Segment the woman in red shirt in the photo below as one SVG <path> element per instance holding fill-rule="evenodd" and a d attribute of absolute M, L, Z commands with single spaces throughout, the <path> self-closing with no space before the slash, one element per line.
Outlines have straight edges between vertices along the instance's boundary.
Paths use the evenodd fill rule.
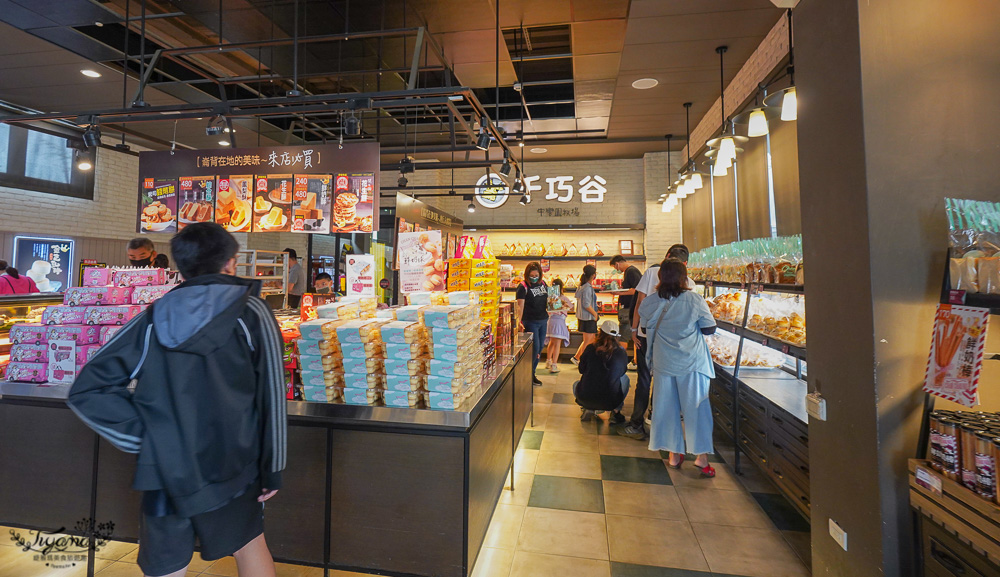
<path fill-rule="evenodd" d="M 13 267 L 9 267 L 6 261 L 0 260 L 0 271 L 4 271 L 0 276 L 0 295 L 13 294 L 29 294 L 39 292 L 37 287 L 34 281 L 26 276 L 20 275 L 18 271 Z"/>

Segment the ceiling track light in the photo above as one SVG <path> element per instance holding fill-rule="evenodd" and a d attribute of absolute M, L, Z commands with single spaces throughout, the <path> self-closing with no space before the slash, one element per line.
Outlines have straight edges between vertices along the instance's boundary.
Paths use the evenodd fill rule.
<path fill-rule="evenodd" d="M 472 195 L 466 195 L 462 198 L 467 201 L 468 201 L 468 204 L 467 209 L 469 213 L 474 213 L 475 211 L 475 204 L 474 204 Z"/>
<path fill-rule="evenodd" d="M 209 136 L 216 136 L 224 133 L 226 126 L 226 120 L 224 115 L 220 114 L 215 114 L 209 121 L 205 129 L 206 135 Z"/>
<path fill-rule="evenodd" d="M 504 156 L 504 160 L 498 172 L 504 177 L 509 177 L 512 170 L 512 166 L 509 158 L 509 154 L 505 149 Z"/>
<path fill-rule="evenodd" d="M 408 182 L 407 178 L 401 173 L 397 180 L 397 183 L 398 187 L 403 188 L 407 187 Z"/>
<path fill-rule="evenodd" d="M 83 134 L 82 139 L 86 148 L 90 148 L 99 147 L 101 143 L 101 133 L 99 125 L 94 117 L 91 117 L 90 124 Z"/>
<path fill-rule="evenodd" d="M 84 171 L 90 171 L 93 167 L 93 163 L 91 162 L 89 153 L 76 149 L 74 152 L 74 156 L 77 161 L 76 166 L 79 170 Z"/>
<path fill-rule="evenodd" d="M 352 111 L 352 115 L 345 118 L 344 125 L 344 131 L 347 136 L 357 137 L 361 135 L 362 126 L 361 119 L 355 116 Z"/>

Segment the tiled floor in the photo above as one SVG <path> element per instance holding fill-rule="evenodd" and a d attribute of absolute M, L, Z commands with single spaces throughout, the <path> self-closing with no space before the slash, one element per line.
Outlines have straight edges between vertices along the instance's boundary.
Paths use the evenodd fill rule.
<path fill-rule="evenodd" d="M 801 577 L 809 575 L 809 526 L 764 477 L 748 464 L 742 476 L 736 476 L 720 457 L 731 461 L 732 447 L 718 446 L 712 458 L 718 474 L 714 479 L 701 479 L 689 458 L 682 470 L 668 470 L 661 454 L 647 450 L 645 443 L 618 436 L 605 419 L 582 423 L 570 390 L 577 371 L 567 364 L 557 376 L 538 371 L 545 385 L 536 389 L 534 424 L 526 430 L 515 458 L 516 491 L 504 490 L 473 572 L 474 577 L 531 577 L 547 575 L 572 575 L 576 577 Z M 48 568 L 12 545 L 7 528 L 0 527 L 0 576 L 85 577 L 86 563 L 69 569 Z M 142 577 L 136 563 L 137 545 L 113 542 L 97 554 L 96 566 L 99 577 Z M 196 555 L 187 576 L 237 576 L 233 557 L 207 563 Z M 322 569 L 279 564 L 278 577 L 322 577 Z M 356 577 L 361 574 L 332 571 L 330 577 Z"/>

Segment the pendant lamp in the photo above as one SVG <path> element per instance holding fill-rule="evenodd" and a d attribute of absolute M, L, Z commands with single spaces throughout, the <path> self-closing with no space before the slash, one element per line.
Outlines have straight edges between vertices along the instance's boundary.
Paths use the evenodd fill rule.
<path fill-rule="evenodd" d="M 725 90 L 724 67 L 724 53 L 728 50 L 728 46 L 720 46 L 715 49 L 720 57 L 720 81 L 721 93 L 720 100 L 721 104 L 722 126 L 719 136 L 706 142 L 709 147 L 718 149 L 719 159 L 725 159 L 729 161 L 735 160 L 737 152 L 737 142 L 742 143 L 749 141 L 748 137 L 736 135 L 732 130 L 732 126 L 725 114 Z"/>
<path fill-rule="evenodd" d="M 696 166 L 691 156 L 690 125 L 690 110 L 692 102 L 684 103 L 686 118 L 687 143 L 688 159 L 684 175 L 685 182 L 688 183 L 688 195 L 704 187 L 702 173 L 698 171 Z"/>
<path fill-rule="evenodd" d="M 712 175 L 715 177 L 724 177 L 728 175 L 728 166 L 722 163 L 717 160 L 713 166 Z"/>
<path fill-rule="evenodd" d="M 792 26 L 792 10 L 790 9 L 786 12 L 788 23 L 788 34 L 789 58 L 786 73 L 789 79 L 789 86 L 772 94 L 764 99 L 764 103 L 766 107 L 780 108 L 780 119 L 783 121 L 793 121 L 797 119 L 797 97 L 794 79 L 794 60 Z"/>

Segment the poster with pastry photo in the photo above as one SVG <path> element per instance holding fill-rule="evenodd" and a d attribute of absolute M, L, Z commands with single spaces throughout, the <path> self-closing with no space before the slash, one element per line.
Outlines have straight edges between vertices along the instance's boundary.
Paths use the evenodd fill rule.
<path fill-rule="evenodd" d="M 217 180 L 217 188 L 215 218 L 216 223 L 226 228 L 230 232 L 251 232 L 254 213 L 252 209 L 254 184 L 254 175 L 240 175 L 224 176 L 220 175 Z"/>
<path fill-rule="evenodd" d="M 138 211 L 139 229 L 141 233 L 163 232 L 172 233 L 177 231 L 176 213 L 177 209 L 177 179 L 165 179 L 147 178 L 142 180 L 142 188 Z"/>
<path fill-rule="evenodd" d="M 256 183 L 253 208 L 254 213 L 253 226 L 253 232 L 289 232 L 291 228 L 291 222 L 293 194 L 293 177 L 290 173 L 286 175 L 278 175 L 256 176 Z"/>
<path fill-rule="evenodd" d="M 357 231 L 364 233 L 371 233 L 373 230 L 373 222 L 377 215 L 374 213 L 375 197 L 378 193 L 375 189 L 375 177 L 373 173 L 355 173 L 350 176 L 350 191 L 358 197 L 359 201 L 356 207 L 356 213 Z"/>
<path fill-rule="evenodd" d="M 182 176 L 179 180 L 179 193 L 178 204 L 180 208 L 178 212 L 178 230 L 182 229 L 188 224 L 214 221 L 215 195 L 215 176 Z"/>
<path fill-rule="evenodd" d="M 325 234 L 330 232 L 330 228 L 333 188 L 333 175 L 295 175 L 292 207 L 293 215 L 291 227 L 291 232 L 306 233 L 318 233 Z"/>

